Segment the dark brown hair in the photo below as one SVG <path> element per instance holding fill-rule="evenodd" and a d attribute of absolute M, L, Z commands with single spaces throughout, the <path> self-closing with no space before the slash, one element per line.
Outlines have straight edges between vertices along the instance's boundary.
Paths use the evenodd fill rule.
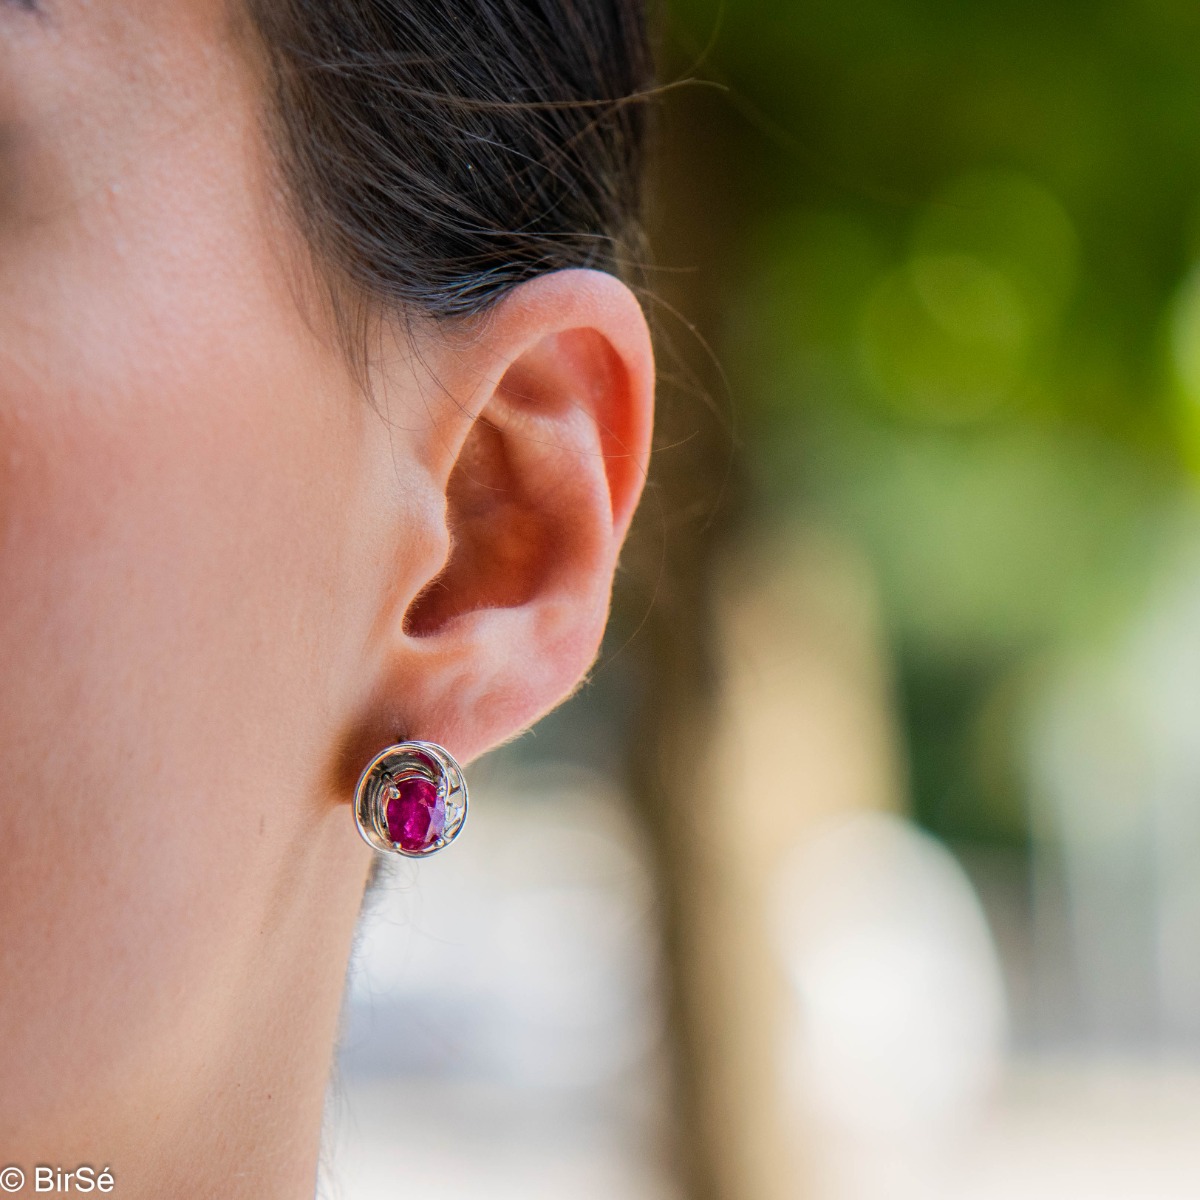
<path fill-rule="evenodd" d="M 283 178 L 293 209 L 320 261 L 353 296 L 374 306 L 443 318 L 480 313 L 509 288 L 540 273 L 571 266 L 597 267 L 629 278 L 629 264 L 640 257 L 638 226 L 645 127 L 642 98 L 653 81 L 642 0 L 248 0 L 271 67 Z"/>

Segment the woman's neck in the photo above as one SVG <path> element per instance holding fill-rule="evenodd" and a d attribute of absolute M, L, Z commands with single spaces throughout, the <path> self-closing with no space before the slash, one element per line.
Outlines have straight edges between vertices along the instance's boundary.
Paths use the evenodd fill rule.
<path fill-rule="evenodd" d="M 32 1149 L 28 1161 L 55 1164 L 68 1171 L 84 1163 L 112 1172 L 116 1194 L 131 1200 L 162 1200 L 163 1196 L 235 1200 L 310 1200 L 314 1193 L 324 1101 L 336 1039 L 348 960 L 369 864 L 369 851 L 351 834 L 349 812 L 341 806 L 313 822 L 285 853 L 268 856 L 234 928 L 221 930 L 225 953 L 213 959 L 191 989 L 179 987 L 175 1037 L 145 1039 L 154 1052 L 123 1064 L 121 1075 L 86 1099 L 78 1095 L 56 1128 L 30 1129 L 20 1142 Z"/>

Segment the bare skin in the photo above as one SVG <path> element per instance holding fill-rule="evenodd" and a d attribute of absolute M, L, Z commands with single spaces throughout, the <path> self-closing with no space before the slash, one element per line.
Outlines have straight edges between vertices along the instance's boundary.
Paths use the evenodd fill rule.
<path fill-rule="evenodd" d="M 521 286 L 472 331 L 421 328 L 414 340 L 384 326 L 368 401 L 304 281 L 305 250 L 273 190 L 259 84 L 238 18 L 216 0 L 48 0 L 40 12 L 0 1 L 0 937 L 0 1154 L 6 1163 L 110 1166 L 119 1197 L 310 1197 L 344 973 L 371 855 L 355 833 L 349 802 L 355 774 L 371 753 L 401 735 L 434 739 L 465 762 L 522 729 L 571 691 L 593 659 L 603 628 L 616 558 L 641 488 L 648 451 L 654 367 L 637 300 L 616 280 L 588 271 L 564 271 Z"/>

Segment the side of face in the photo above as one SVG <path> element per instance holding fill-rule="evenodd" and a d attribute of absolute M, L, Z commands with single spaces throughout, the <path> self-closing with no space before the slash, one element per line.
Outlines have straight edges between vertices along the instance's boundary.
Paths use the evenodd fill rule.
<path fill-rule="evenodd" d="M 0 2 L 0 840 L 0 1046 L 0 1131 L 15 1136 L 94 1109 L 103 1129 L 103 1096 L 139 1094 L 148 1113 L 190 1078 L 200 1095 L 270 971 L 288 972 L 287 951 L 338 937 L 333 898 L 361 893 L 368 855 L 354 835 L 346 787 L 354 765 L 403 731 L 442 742 L 464 761 L 521 728 L 569 692 L 589 663 L 603 627 L 613 569 L 645 472 L 652 371 L 641 313 L 620 284 L 579 271 L 523 287 L 470 339 L 431 338 L 418 354 L 398 343 L 376 406 L 364 400 L 331 333 L 296 291 L 303 251 L 274 193 L 255 71 L 224 5 L 64 3 L 42 13 Z M 320 984 L 337 1002 L 343 957 Z"/>
<path fill-rule="evenodd" d="M 212 1052 L 259 948 L 244 932 L 247 911 L 270 923 L 262 887 L 286 849 L 294 808 L 317 805 L 335 724 L 356 701 L 355 655 L 370 634 L 390 523 L 373 513 L 367 407 L 357 401 L 337 353 L 315 337 L 292 297 L 273 216 L 252 83 L 214 9 L 191 5 L 63 5 L 43 15 L 0 8 L 0 710 L 0 963 L 5 986 L 0 1008 L 0 1130 L 41 1113 L 86 1108 L 108 1082 L 187 1077 L 177 1031 L 191 1027 Z"/>

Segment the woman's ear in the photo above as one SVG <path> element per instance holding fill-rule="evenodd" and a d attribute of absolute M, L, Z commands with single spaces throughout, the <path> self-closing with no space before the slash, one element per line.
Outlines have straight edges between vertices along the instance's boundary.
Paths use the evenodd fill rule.
<path fill-rule="evenodd" d="M 519 284 L 488 316 L 475 335 L 456 348 L 446 393 L 455 411 L 428 447 L 433 480 L 444 489 L 445 561 L 431 578 L 421 580 L 389 634 L 385 669 L 374 713 L 396 733 L 438 741 L 464 761 L 518 733 L 574 691 L 595 657 L 605 626 L 618 554 L 646 478 L 652 423 L 654 371 L 649 335 L 640 306 L 626 285 L 604 273 L 574 268 Z"/>

